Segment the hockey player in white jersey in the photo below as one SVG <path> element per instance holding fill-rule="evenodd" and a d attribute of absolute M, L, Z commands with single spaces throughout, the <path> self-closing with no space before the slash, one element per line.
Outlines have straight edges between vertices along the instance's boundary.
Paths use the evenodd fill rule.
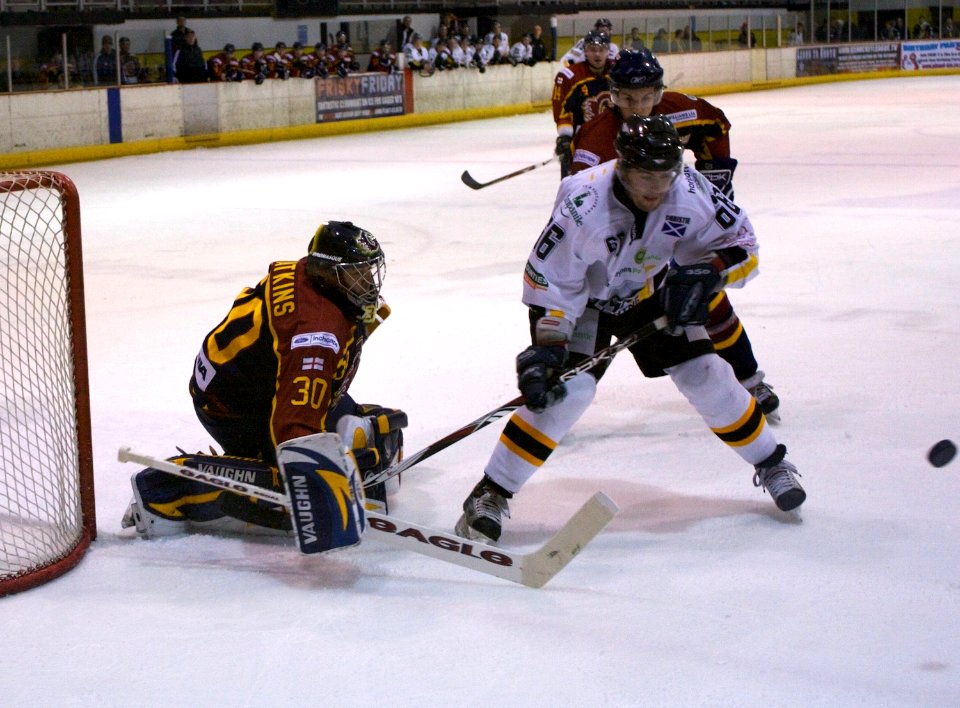
<path fill-rule="evenodd" d="M 577 63 L 585 61 L 585 40 L 581 37 L 560 59 L 561 65 L 565 67 Z M 605 18 L 599 18 L 594 25 L 594 30 L 612 36 L 612 22 Z M 608 61 L 614 61 L 617 57 L 619 53 L 619 48 L 612 40 L 609 44 Z"/>
<path fill-rule="evenodd" d="M 509 500 L 547 459 L 590 404 L 609 361 L 559 384 L 558 375 L 618 339 L 665 315 L 668 326 L 628 348 L 645 377 L 668 375 L 718 438 L 754 467 L 754 484 L 767 490 L 780 510 L 789 511 L 801 505 L 806 496 L 784 446 L 777 441 L 754 397 L 739 383 L 730 366 L 717 355 L 705 329 L 709 300 L 722 287 L 741 287 L 757 273 L 757 241 L 748 215 L 682 159 L 684 146 L 669 119 L 656 115 L 625 119 L 616 140 L 617 158 L 562 180 L 549 222 L 531 252 L 524 273 L 523 301 L 529 307 L 532 345 L 517 356 L 518 382 L 527 404 L 511 416 L 484 470 L 484 476 L 467 497 L 455 529 L 461 537 L 498 541 Z"/>

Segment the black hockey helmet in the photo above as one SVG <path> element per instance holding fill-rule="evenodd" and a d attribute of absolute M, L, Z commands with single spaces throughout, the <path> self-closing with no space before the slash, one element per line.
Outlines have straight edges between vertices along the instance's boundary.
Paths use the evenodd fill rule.
<path fill-rule="evenodd" d="M 310 241 L 308 248 L 307 272 L 309 276 L 338 291 L 357 307 L 376 305 L 385 272 L 385 259 L 383 251 L 375 237 L 369 232 L 356 226 L 352 222 L 330 221 L 320 226 Z"/>
<path fill-rule="evenodd" d="M 655 171 L 681 171 L 683 162 L 683 146 L 675 128 L 669 119 L 661 115 L 654 115 L 642 117 L 634 115 L 624 120 L 615 141 L 615 148 L 622 167 Z"/>
<path fill-rule="evenodd" d="M 586 33 L 583 40 L 584 46 L 595 44 L 598 45 L 609 46 L 611 41 L 608 33 L 594 29 Z"/>
<path fill-rule="evenodd" d="M 223 49 L 224 53 L 234 53 L 235 51 L 235 45 L 231 43 L 227 43 L 224 47 Z"/>
<path fill-rule="evenodd" d="M 623 49 L 612 64 L 608 76 L 611 88 L 645 88 L 650 87 L 660 89 L 664 88 L 663 77 L 664 71 L 655 55 L 647 47 L 639 50 Z"/>
<path fill-rule="evenodd" d="M 610 19 L 606 18 L 598 18 L 595 23 L 595 29 L 601 29 L 606 28 L 607 31 L 612 30 L 613 25 Z"/>
<path fill-rule="evenodd" d="M 254 52 L 259 51 L 263 51 L 263 44 L 260 42 L 255 42 L 252 44 L 251 51 Z"/>

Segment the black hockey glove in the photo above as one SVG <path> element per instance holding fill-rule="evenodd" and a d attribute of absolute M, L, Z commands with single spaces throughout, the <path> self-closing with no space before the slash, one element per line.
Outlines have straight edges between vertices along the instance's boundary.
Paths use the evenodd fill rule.
<path fill-rule="evenodd" d="M 557 345 L 549 346 L 532 345 L 518 355 L 516 362 L 519 389 L 525 398 L 527 407 L 534 412 L 538 413 L 550 406 L 563 400 L 566 395 L 565 385 L 556 379 L 567 360 L 567 351 L 565 347 Z"/>
<path fill-rule="evenodd" d="M 683 266 L 673 264 L 668 273 L 662 290 L 663 308 L 674 334 L 679 334 L 679 327 L 702 325 L 707 321 L 710 298 L 722 287 L 722 279 L 714 267 L 708 262 Z"/>
<path fill-rule="evenodd" d="M 732 181 L 733 174 L 738 163 L 736 159 L 724 157 L 718 157 L 711 160 L 697 160 L 694 167 L 702 174 L 723 194 L 731 200 L 735 199 Z"/>
<path fill-rule="evenodd" d="M 572 173 L 572 153 L 571 149 L 572 137 L 565 135 L 559 135 L 556 141 L 555 153 L 559 158 L 561 169 L 561 176 L 565 177 Z"/>

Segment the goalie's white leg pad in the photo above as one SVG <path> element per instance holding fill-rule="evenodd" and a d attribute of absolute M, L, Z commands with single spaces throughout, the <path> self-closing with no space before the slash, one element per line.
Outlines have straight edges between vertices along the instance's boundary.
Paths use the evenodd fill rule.
<path fill-rule="evenodd" d="M 357 545 L 366 526 L 364 507 L 365 500 L 359 471 L 353 458 L 345 453 L 340 436 L 335 433 L 319 433 L 283 442 L 277 449 L 277 459 L 291 505 L 291 516 L 300 552 L 307 554 L 323 553 Z"/>

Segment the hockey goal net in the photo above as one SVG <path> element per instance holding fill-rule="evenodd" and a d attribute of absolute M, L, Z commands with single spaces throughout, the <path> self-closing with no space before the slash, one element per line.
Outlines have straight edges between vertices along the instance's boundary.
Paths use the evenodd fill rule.
<path fill-rule="evenodd" d="M 75 186 L 66 176 L 55 172 L 0 173 L 0 596 L 32 587 L 62 574 L 76 564 L 96 535 L 85 333 L 79 202 Z"/>

